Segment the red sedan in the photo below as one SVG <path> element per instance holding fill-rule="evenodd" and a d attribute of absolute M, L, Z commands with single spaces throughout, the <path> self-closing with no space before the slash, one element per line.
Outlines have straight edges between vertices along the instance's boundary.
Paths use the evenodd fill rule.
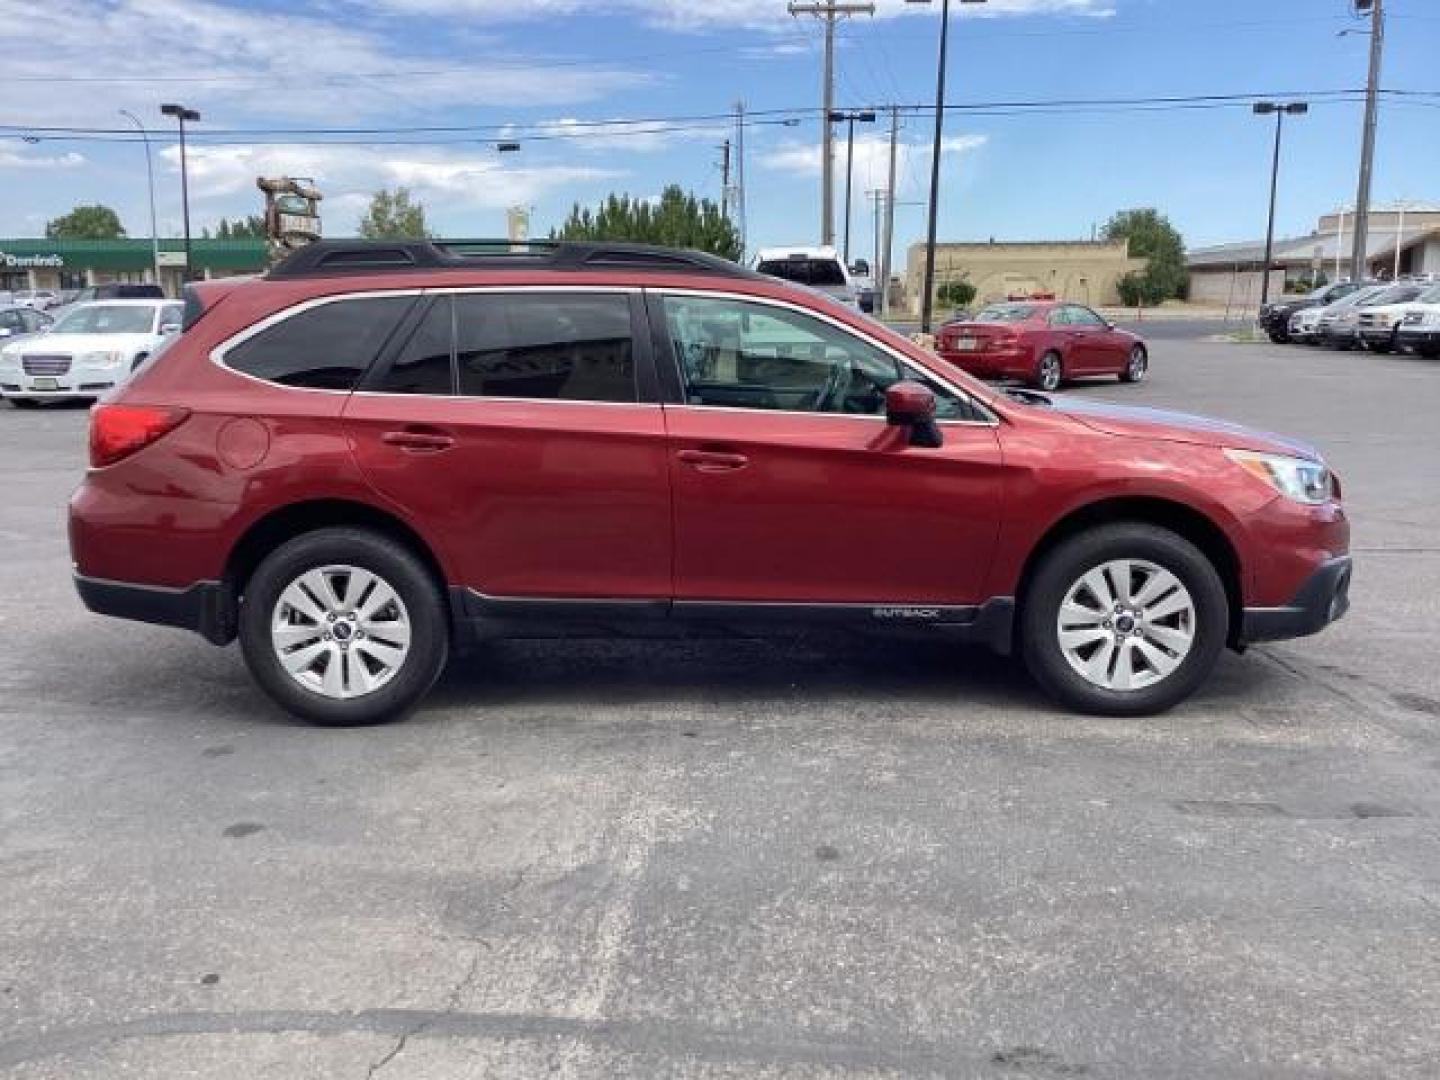
<path fill-rule="evenodd" d="M 1067 379 L 1117 374 L 1123 382 L 1139 382 L 1148 371 L 1148 352 L 1141 338 L 1111 324 L 1086 306 L 1065 302 L 1028 300 L 996 303 L 984 307 L 973 320 L 948 322 L 939 329 L 935 348 L 943 360 L 969 373 L 986 378 L 1019 380 L 1045 391 L 1056 391 Z"/>

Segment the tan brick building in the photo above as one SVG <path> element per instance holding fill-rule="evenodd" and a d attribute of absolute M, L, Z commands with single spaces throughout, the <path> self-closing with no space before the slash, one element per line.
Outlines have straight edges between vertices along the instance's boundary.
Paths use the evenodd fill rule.
<path fill-rule="evenodd" d="M 1144 269 L 1145 261 L 1129 257 L 1126 241 L 1067 241 L 947 243 L 937 244 L 935 285 L 963 277 L 977 287 L 977 304 L 1013 296 L 1053 293 L 1057 298 L 1095 305 L 1114 305 L 1120 303 L 1116 282 L 1128 272 Z M 905 281 L 907 305 L 917 310 L 923 285 L 925 246 L 922 242 L 909 248 Z"/>

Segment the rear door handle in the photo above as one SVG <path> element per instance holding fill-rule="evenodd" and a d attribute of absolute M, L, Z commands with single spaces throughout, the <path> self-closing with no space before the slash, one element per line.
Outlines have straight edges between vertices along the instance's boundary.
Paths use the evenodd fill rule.
<path fill-rule="evenodd" d="M 381 437 L 381 441 L 385 444 L 398 447 L 408 452 L 423 453 L 431 453 L 442 452 L 453 447 L 455 443 L 453 436 L 439 430 L 429 430 L 414 429 L 386 432 Z"/>
<path fill-rule="evenodd" d="M 732 452 L 689 449 L 677 452 L 678 460 L 703 472 L 715 472 L 732 471 L 744 468 L 748 465 L 748 459 L 745 455 Z"/>

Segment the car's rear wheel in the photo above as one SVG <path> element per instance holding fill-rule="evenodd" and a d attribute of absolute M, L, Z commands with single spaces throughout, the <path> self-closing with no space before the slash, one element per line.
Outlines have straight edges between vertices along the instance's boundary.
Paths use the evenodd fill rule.
<path fill-rule="evenodd" d="M 1138 383 L 1144 379 L 1148 371 L 1148 355 L 1144 347 L 1136 344 L 1131 350 L 1125 367 L 1120 374 L 1121 381 L 1128 383 Z"/>
<path fill-rule="evenodd" d="M 1197 547 L 1174 532 L 1145 523 L 1120 523 L 1094 528 L 1064 541 L 1045 556 L 1030 584 L 1021 613 L 1021 648 L 1027 666 L 1044 690 L 1063 704 L 1081 712 L 1120 716 L 1148 715 L 1166 710 L 1190 695 L 1211 671 L 1226 641 L 1229 615 L 1225 590 L 1217 569 Z"/>
<path fill-rule="evenodd" d="M 309 533 L 283 544 L 262 561 L 245 588 L 240 613 L 240 638 L 246 661 L 254 678 L 274 700 L 296 716 L 322 725 L 345 726 L 379 723 L 405 715 L 428 692 L 443 668 L 448 654 L 448 627 L 442 594 L 428 569 L 408 548 L 372 531 L 354 528 L 330 528 Z"/>
<path fill-rule="evenodd" d="M 1037 365 L 1034 383 L 1037 388 L 1046 392 L 1054 392 L 1060 389 L 1064 378 L 1063 360 L 1058 352 L 1052 350 L 1043 354 Z"/>

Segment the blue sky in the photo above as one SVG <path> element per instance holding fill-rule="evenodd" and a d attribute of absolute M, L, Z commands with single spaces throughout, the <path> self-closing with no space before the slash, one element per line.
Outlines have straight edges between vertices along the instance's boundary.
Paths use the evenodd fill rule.
<path fill-rule="evenodd" d="M 540 234 L 569 209 L 616 189 L 648 197 L 670 182 L 719 198 L 718 143 L 733 132 L 725 121 L 668 122 L 644 128 L 579 128 L 579 122 L 715 116 L 742 99 L 760 122 L 746 131 L 750 243 L 815 242 L 818 229 L 819 136 L 818 109 L 820 25 L 786 15 L 784 0 L 251 0 L 0 0 L 0 126 L 122 128 L 121 107 L 155 125 L 161 233 L 175 236 L 181 226 L 177 157 L 157 107 L 174 98 L 203 112 L 191 150 L 192 218 L 197 226 L 259 209 L 253 178 L 262 173 L 312 175 L 326 193 L 327 234 L 351 232 L 370 191 L 403 183 L 413 188 L 443 236 L 500 235 L 508 204 L 530 205 Z M 1368 42 L 1340 0 L 993 0 L 984 7 L 956 7 L 949 98 L 955 104 L 1024 100 L 1343 90 L 1364 86 Z M 1117 208 L 1152 205 L 1166 212 L 1195 246 L 1262 234 L 1272 126 L 1241 108 L 948 116 L 940 231 L 942 239 L 1081 238 Z M 0 236 L 39 235 L 45 222 L 81 201 L 115 206 L 132 236 L 148 235 L 144 159 L 139 143 L 22 137 L 0 130 Z M 1384 86 L 1437 94 L 1429 99 L 1387 99 L 1381 113 L 1374 198 L 1440 201 L 1440 7 L 1431 0 L 1391 0 Z M 837 100 L 846 108 L 931 101 L 938 21 L 932 8 L 879 0 L 879 13 L 842 25 Z M 1354 197 L 1360 102 L 1314 100 L 1311 113 L 1288 123 L 1278 220 L 1281 234 L 1305 233 L 1320 214 Z M 857 140 L 853 254 L 869 254 L 871 230 L 864 191 L 884 182 L 884 133 L 876 126 Z M 910 115 L 902 132 L 901 201 L 919 204 L 928 170 L 929 119 Z M 448 132 L 333 136 L 252 135 L 253 129 L 468 127 Z M 923 207 L 903 204 L 897 212 L 897 246 L 911 243 L 923 230 Z M 522 152 L 498 155 L 492 141 L 514 135 Z"/>

